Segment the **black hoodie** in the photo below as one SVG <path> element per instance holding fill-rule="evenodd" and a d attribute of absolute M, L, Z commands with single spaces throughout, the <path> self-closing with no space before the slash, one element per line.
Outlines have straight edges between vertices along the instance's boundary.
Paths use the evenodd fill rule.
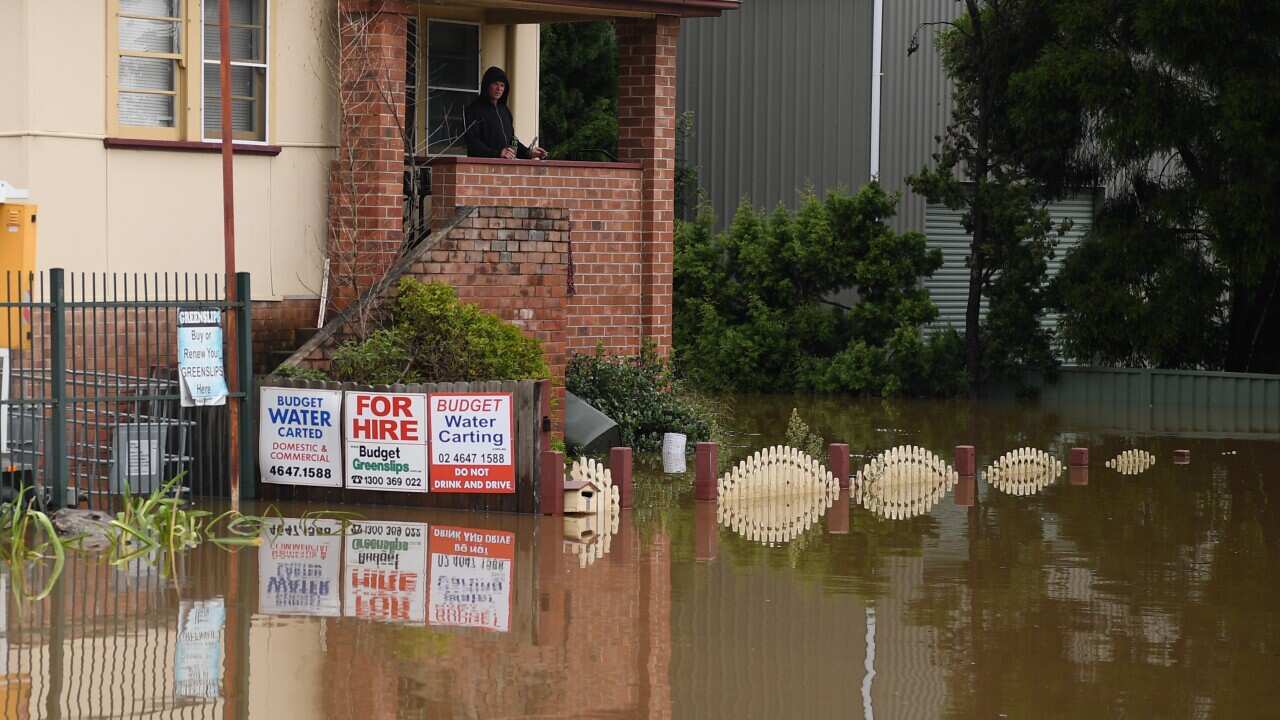
<path fill-rule="evenodd" d="M 503 70 L 495 66 L 488 69 L 483 76 L 480 94 L 465 110 L 464 123 L 467 128 L 465 136 L 469 156 L 496 158 L 501 156 L 502 150 L 510 146 L 515 138 L 513 118 L 507 104 L 507 99 L 511 91 L 511 83 Z M 505 91 L 495 106 L 489 99 L 486 93 L 489 85 L 499 80 L 505 84 Z M 517 141 L 517 157 L 521 159 L 532 158 L 529 148 Z"/>

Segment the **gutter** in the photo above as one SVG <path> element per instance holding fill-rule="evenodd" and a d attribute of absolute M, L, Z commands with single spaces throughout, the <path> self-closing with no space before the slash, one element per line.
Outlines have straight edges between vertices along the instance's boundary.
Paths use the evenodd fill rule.
<path fill-rule="evenodd" d="M 880 168 L 882 105 L 882 84 L 883 28 L 883 0 L 874 0 L 873 18 L 872 65 L 872 88 L 870 129 L 871 133 L 869 153 L 869 178 L 873 181 L 879 180 Z"/>

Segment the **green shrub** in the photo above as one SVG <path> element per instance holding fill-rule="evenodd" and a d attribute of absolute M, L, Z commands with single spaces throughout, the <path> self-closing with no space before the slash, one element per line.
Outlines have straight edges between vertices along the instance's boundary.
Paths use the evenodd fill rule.
<path fill-rule="evenodd" d="M 400 282 L 387 324 L 361 341 L 348 341 L 335 351 L 332 361 L 332 375 L 336 380 L 375 384 L 476 381 L 543 378 L 550 376 L 538 341 L 522 335 L 517 328 L 476 307 L 459 301 L 453 288 L 439 283 L 424 283 L 406 277 Z"/>
<path fill-rule="evenodd" d="M 307 381 L 327 381 L 331 379 L 327 374 L 320 370 L 312 368 L 306 368 L 293 365 L 281 364 L 270 373 L 276 377 Z"/>
<path fill-rule="evenodd" d="M 803 451 L 813 458 L 825 462 L 827 458 L 824 449 L 826 444 L 824 438 L 809 427 L 800 416 L 797 409 L 793 408 L 786 431 L 784 441 L 786 445 Z"/>
<path fill-rule="evenodd" d="M 923 234 L 894 232 L 889 225 L 898 199 L 873 182 L 854 195 L 833 191 L 823 199 L 806 193 L 796 213 L 780 208 L 768 216 L 744 203 L 726 232 L 715 233 L 711 211 L 705 208 L 696 221 L 679 224 L 676 232 L 674 332 L 675 364 L 682 377 L 707 390 L 782 392 L 798 390 L 885 395 L 952 394 L 960 356 L 954 351 L 955 334 L 937 334 L 926 340 L 919 329 L 937 317 L 937 310 L 920 281 L 941 266 L 941 253 L 929 249 Z M 857 297 L 847 307 L 830 299 L 839 291 L 852 289 Z"/>
<path fill-rule="evenodd" d="M 674 380 L 665 361 L 650 346 L 646 346 L 637 357 L 607 357 L 599 347 L 593 355 L 575 355 L 568 363 L 565 388 L 617 422 L 621 432 L 623 444 L 639 451 L 653 450 L 661 446 L 663 432 L 685 433 L 690 443 L 710 440 L 715 424 L 713 415 Z"/>

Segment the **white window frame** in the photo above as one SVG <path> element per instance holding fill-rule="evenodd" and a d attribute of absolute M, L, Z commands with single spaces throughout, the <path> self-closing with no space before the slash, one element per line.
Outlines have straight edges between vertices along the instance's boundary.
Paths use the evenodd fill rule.
<path fill-rule="evenodd" d="M 422 135 L 426 152 L 430 155 L 432 146 L 430 121 L 431 99 L 431 91 L 462 92 L 470 92 L 478 95 L 481 89 L 480 84 L 484 73 L 483 52 L 483 23 L 471 21 L 442 18 L 426 18 L 426 26 L 425 41 L 418 43 L 423 47 L 422 56 L 422 65 L 423 71 L 419 76 L 424 80 L 418 84 L 423 94 L 421 100 L 424 110 L 421 114 L 423 127 Z M 474 87 L 438 86 L 430 83 L 430 62 L 431 50 L 430 46 L 431 26 L 434 23 L 475 27 L 477 50 L 476 65 L 477 71 Z M 461 139 L 451 145 L 445 155 L 465 155 L 465 143 Z"/>
<path fill-rule="evenodd" d="M 263 123 L 262 139 L 237 138 L 233 135 L 232 141 L 236 144 L 263 145 L 269 144 L 271 127 L 270 128 L 272 84 L 270 68 L 270 61 L 273 50 L 271 27 L 271 0 L 261 0 L 263 7 L 263 37 L 264 49 L 263 54 L 264 62 L 230 61 L 231 67 L 249 67 L 263 70 L 264 79 L 262 124 Z M 204 70 L 207 65 L 219 66 L 220 60 L 209 60 L 205 55 L 204 30 L 205 20 L 204 7 L 206 3 L 220 0 L 198 0 L 200 49 L 199 90 L 199 111 L 197 121 L 200 141 L 207 143 L 220 143 L 222 138 L 210 138 L 205 135 L 205 113 Z"/>

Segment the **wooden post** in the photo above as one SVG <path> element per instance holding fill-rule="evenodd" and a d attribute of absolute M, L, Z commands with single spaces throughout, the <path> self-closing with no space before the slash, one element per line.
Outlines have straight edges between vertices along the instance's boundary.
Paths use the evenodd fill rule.
<path fill-rule="evenodd" d="M 633 462 L 632 449 L 628 447 L 615 447 L 610 450 L 609 466 L 613 482 L 620 490 L 620 506 L 624 509 L 629 509 L 633 507 Z"/>
<path fill-rule="evenodd" d="M 538 519 L 535 543 L 535 554 L 537 558 L 537 622 L 534 635 L 534 645 L 539 646 L 552 646 L 564 643 L 566 605 L 565 598 L 565 589 L 562 577 L 563 531 L 563 519 L 559 516 Z"/>
<path fill-rule="evenodd" d="M 825 516 L 827 532 L 831 534 L 849 534 L 849 518 L 850 490 L 846 488 L 840 490 L 839 496 L 833 504 L 827 511 Z"/>
<path fill-rule="evenodd" d="M 976 502 L 976 475 L 961 475 L 958 480 L 954 490 L 955 503 L 957 507 L 973 507 Z"/>
<path fill-rule="evenodd" d="M 718 444 L 713 442 L 702 442 L 697 444 L 695 456 L 695 499 L 701 501 L 716 501 L 718 497 L 717 477 L 718 463 Z"/>
<path fill-rule="evenodd" d="M 564 494 L 564 459 L 563 454 L 557 451 L 546 450 L 542 452 L 540 460 L 540 482 L 539 493 L 541 514 L 559 516 L 563 514 Z"/>
<path fill-rule="evenodd" d="M 975 447 L 971 445 L 959 445 L 955 447 L 954 460 L 955 469 L 958 475 L 963 476 L 972 476 L 976 475 L 976 454 Z"/>
<path fill-rule="evenodd" d="M 1088 467 L 1071 467 L 1069 470 L 1070 484 L 1074 486 L 1088 486 Z"/>
<path fill-rule="evenodd" d="M 1089 464 L 1089 452 L 1088 448 L 1077 447 L 1070 449 L 1069 458 L 1069 466 L 1072 468 L 1087 467 Z"/>
<path fill-rule="evenodd" d="M 537 385 L 537 391 L 540 406 L 538 411 L 539 431 L 539 451 L 551 450 L 552 441 L 551 402 L 553 389 L 550 380 L 538 380 Z"/>
<path fill-rule="evenodd" d="M 850 488 L 850 452 L 848 444 L 838 443 L 831 443 L 828 450 L 828 462 L 831 473 L 839 480 L 839 489 L 846 490 Z"/>
<path fill-rule="evenodd" d="M 718 534 L 717 507 L 714 503 L 701 502 L 695 504 L 695 544 L 694 553 L 695 561 L 704 562 L 714 560 L 718 553 Z"/>

